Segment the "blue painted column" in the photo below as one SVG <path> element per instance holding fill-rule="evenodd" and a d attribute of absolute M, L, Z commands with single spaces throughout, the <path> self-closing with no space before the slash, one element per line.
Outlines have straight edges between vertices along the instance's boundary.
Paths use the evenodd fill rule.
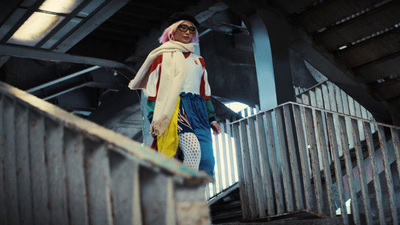
<path fill-rule="evenodd" d="M 289 28 L 284 20 L 268 12 L 259 12 L 252 15 L 247 18 L 246 24 L 253 38 L 253 44 L 258 84 L 260 105 L 260 110 L 266 110 L 289 101 L 295 101 L 291 74 L 289 56 L 289 47 L 291 36 L 290 28 Z"/>

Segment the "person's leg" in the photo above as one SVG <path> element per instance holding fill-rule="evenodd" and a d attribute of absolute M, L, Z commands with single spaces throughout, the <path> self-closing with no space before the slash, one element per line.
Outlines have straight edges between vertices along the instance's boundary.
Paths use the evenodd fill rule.
<path fill-rule="evenodd" d="M 184 156 L 183 159 L 183 164 L 189 168 L 198 172 L 201 155 L 200 144 L 195 134 L 190 132 L 186 132 L 188 133 L 183 133 L 179 134 L 179 146 L 182 151 Z"/>
<path fill-rule="evenodd" d="M 213 149 L 212 142 L 211 133 L 210 129 L 195 129 L 195 133 L 199 141 L 201 148 L 201 158 L 200 162 L 199 169 L 207 173 L 209 176 L 214 177 L 214 173 L 215 159 L 213 153 Z"/>
<path fill-rule="evenodd" d="M 207 110 L 205 106 L 204 98 L 199 95 L 195 95 L 188 93 L 190 94 L 181 94 L 181 104 L 182 104 L 188 119 L 190 125 L 200 144 L 201 152 L 201 158 L 200 162 L 199 169 L 207 173 L 209 176 L 214 177 L 214 172 L 215 160 L 213 155 L 213 151 L 211 133 L 210 127 L 208 119 Z"/>

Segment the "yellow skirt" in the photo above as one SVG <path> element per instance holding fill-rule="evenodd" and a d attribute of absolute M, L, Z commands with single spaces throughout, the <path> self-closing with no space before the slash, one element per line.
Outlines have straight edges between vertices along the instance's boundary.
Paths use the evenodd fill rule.
<path fill-rule="evenodd" d="M 176 156 L 175 155 L 178 148 L 179 142 L 178 132 L 177 128 L 178 124 L 178 114 L 180 102 L 180 97 L 178 97 L 178 100 L 176 106 L 172 115 L 168 126 L 165 131 L 161 136 L 157 136 L 157 146 L 158 152 L 160 152 L 170 157 Z"/>

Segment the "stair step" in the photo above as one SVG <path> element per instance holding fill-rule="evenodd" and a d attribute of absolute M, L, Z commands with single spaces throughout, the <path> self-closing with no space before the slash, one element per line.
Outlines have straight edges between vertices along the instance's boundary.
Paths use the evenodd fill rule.
<path fill-rule="evenodd" d="M 306 225 L 304 224 L 311 225 L 342 225 L 344 224 L 341 218 L 319 218 L 317 219 L 304 219 L 299 220 L 287 219 L 274 221 L 268 222 L 238 222 L 230 223 L 232 222 L 224 223 L 220 223 L 219 224 L 230 225 L 242 225 L 240 224 L 247 225 L 297 225 Z M 213 224 L 217 224 L 219 223 L 213 223 Z"/>

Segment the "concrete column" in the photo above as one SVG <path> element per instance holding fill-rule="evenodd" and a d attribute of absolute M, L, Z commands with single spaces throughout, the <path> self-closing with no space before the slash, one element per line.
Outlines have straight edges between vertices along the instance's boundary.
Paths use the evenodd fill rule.
<path fill-rule="evenodd" d="M 260 108 L 261 110 L 265 110 L 273 107 L 278 105 L 274 75 L 274 72 L 271 48 L 270 43 L 269 36 L 263 21 L 257 14 L 254 15 L 248 18 L 251 25 L 249 28 L 250 33 L 252 34 L 253 40 L 254 55 L 256 68 L 258 88 L 259 92 Z"/>
<path fill-rule="evenodd" d="M 292 36 L 290 27 L 282 17 L 272 12 L 264 11 L 256 11 L 255 13 L 245 19 L 245 22 L 253 38 L 253 44 L 258 83 L 260 104 L 260 109 L 265 110 L 289 101 L 294 101 L 294 91 L 292 81 L 292 77 L 289 58 L 289 47 Z"/>

